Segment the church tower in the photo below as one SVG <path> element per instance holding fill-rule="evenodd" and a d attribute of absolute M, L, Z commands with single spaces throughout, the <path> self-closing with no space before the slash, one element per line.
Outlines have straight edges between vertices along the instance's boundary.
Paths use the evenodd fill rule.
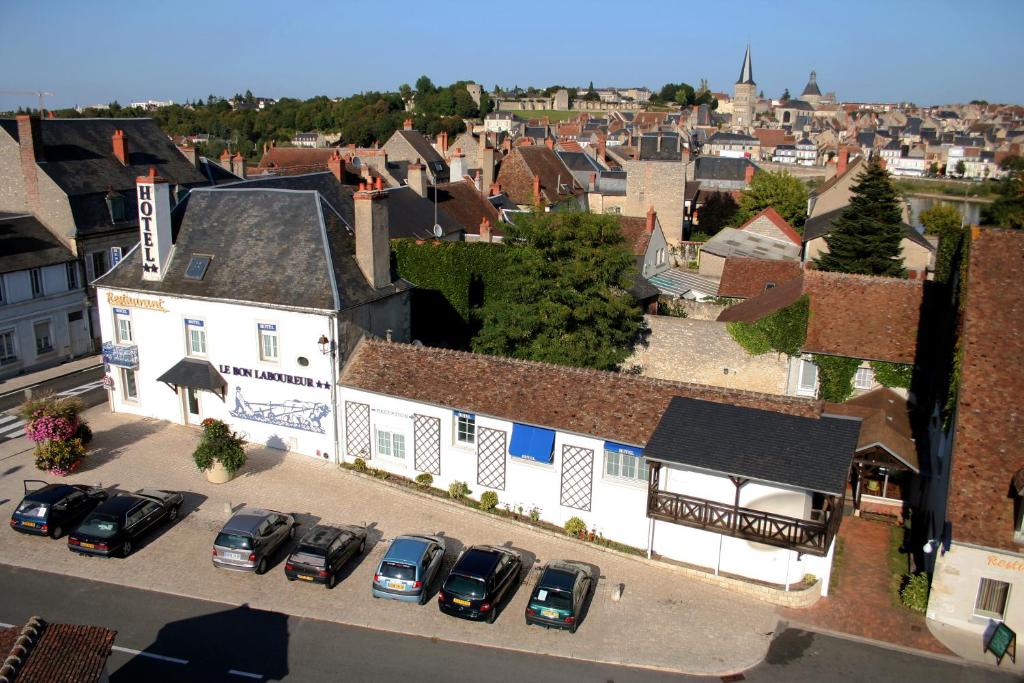
<path fill-rule="evenodd" d="M 748 43 L 742 66 L 740 76 L 734 87 L 733 116 L 733 127 L 745 132 L 752 128 L 754 119 L 754 112 L 756 100 L 756 84 L 753 79 L 750 47 Z"/>
<path fill-rule="evenodd" d="M 812 70 L 810 73 L 809 80 L 802 93 L 800 99 L 808 103 L 816 109 L 822 100 L 822 94 L 816 80 L 816 71 Z"/>

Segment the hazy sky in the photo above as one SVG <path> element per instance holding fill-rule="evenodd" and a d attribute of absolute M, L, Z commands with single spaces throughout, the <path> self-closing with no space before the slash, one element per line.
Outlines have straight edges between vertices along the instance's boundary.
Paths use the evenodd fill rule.
<path fill-rule="evenodd" d="M 919 1 L 915 0 L 681 2 L 641 1 L 453 2 L 430 0 L 379 2 L 231 2 L 219 0 L 158 2 L 4 0 L 0 23 L 0 90 L 50 90 L 57 94 L 46 104 L 58 107 L 148 99 L 193 99 L 211 94 L 227 96 L 250 89 L 258 96 L 341 96 L 364 90 L 393 89 L 426 73 L 439 85 L 462 79 L 482 82 L 486 88 L 554 84 L 659 87 L 666 82 L 707 80 L 712 89 L 732 91 L 748 39 L 752 46 L 754 77 L 767 96 L 778 97 L 785 88 L 799 95 L 812 68 L 817 70 L 820 87 L 847 101 L 910 101 L 927 104 L 984 99 L 995 102 L 1024 102 L 1024 0 Z M 37 105 L 35 98 L 0 95 L 0 110 Z"/>

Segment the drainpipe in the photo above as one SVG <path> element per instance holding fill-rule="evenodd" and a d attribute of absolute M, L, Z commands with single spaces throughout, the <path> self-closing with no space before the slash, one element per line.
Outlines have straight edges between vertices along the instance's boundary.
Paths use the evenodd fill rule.
<path fill-rule="evenodd" d="M 654 526 L 654 521 L 655 521 L 653 517 L 649 517 L 649 528 L 648 537 L 647 556 L 648 560 L 652 558 L 653 548 Z"/>
<path fill-rule="evenodd" d="M 719 538 L 718 551 L 715 569 L 715 576 L 720 576 L 720 567 L 724 537 L 724 534 L 719 533 Z"/>
<path fill-rule="evenodd" d="M 341 462 L 339 446 L 340 442 L 339 433 L 339 416 L 337 400 L 337 385 L 340 378 L 337 370 L 338 364 L 337 356 L 340 351 L 336 340 L 337 324 L 337 319 L 335 315 L 329 316 L 330 338 L 331 390 L 331 403 L 333 418 L 332 422 L 333 432 L 333 448 L 332 463 L 336 465 Z"/>
<path fill-rule="evenodd" d="M 785 579 L 785 592 L 789 592 L 790 588 L 790 580 L 791 562 L 793 554 L 793 551 L 788 551 L 786 555 L 787 555 L 787 563 Z"/>

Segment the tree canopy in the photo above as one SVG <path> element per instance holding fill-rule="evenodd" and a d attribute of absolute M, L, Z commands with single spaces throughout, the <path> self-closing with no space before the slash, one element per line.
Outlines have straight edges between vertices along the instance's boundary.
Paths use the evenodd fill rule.
<path fill-rule="evenodd" d="M 829 251 L 815 260 L 818 269 L 828 271 L 899 277 L 904 275 L 901 241 L 903 237 L 902 213 L 898 196 L 886 171 L 875 156 L 853 186 L 850 203 L 833 223 L 831 231 L 825 238 Z"/>
<path fill-rule="evenodd" d="M 805 220 L 809 192 L 805 183 L 787 171 L 755 173 L 748 189 L 743 192 L 735 219 L 738 224 L 742 224 L 766 208 L 771 207 L 800 233 Z"/>
<path fill-rule="evenodd" d="M 674 101 L 681 106 L 690 106 L 702 104 L 717 106 L 717 101 L 707 88 L 696 89 L 685 82 L 680 83 L 667 83 L 658 92 L 653 94 L 651 99 L 656 102 L 665 103 Z"/>
<path fill-rule="evenodd" d="M 506 296 L 488 300 L 480 310 L 481 327 L 471 346 L 478 352 L 606 370 L 615 369 L 630 355 L 643 327 L 641 311 L 627 290 L 632 284 L 636 272 L 633 257 L 625 247 L 618 223 L 614 217 L 587 213 L 531 213 L 517 218 L 516 224 L 504 227 L 505 237 L 501 248 L 507 249 Z"/>
<path fill-rule="evenodd" d="M 960 231 L 963 220 L 960 211 L 950 204 L 942 203 L 935 203 L 929 208 L 921 212 L 919 219 L 925 228 L 926 234 L 943 235 L 952 230 Z"/>
<path fill-rule="evenodd" d="M 998 195 L 995 201 L 986 208 L 983 213 L 983 221 L 987 224 L 1016 229 L 1024 229 L 1024 157 L 1013 155 L 1005 158 L 1001 163 L 1001 169 L 1006 172 L 1006 177 L 999 181 Z"/>

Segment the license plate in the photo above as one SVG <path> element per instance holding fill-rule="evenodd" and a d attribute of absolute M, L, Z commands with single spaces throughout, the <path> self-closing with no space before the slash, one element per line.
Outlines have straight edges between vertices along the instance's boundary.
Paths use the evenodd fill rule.
<path fill-rule="evenodd" d="M 469 601 L 457 598 L 454 598 L 453 601 L 455 604 L 463 606 L 470 606 L 471 603 Z"/>
<path fill-rule="evenodd" d="M 240 553 L 235 553 L 231 552 L 233 553 L 227 553 L 229 559 L 238 560 L 242 560 L 243 558 L 242 554 Z"/>
<path fill-rule="evenodd" d="M 28 521 L 24 521 L 23 520 L 22 525 L 26 527 L 36 527 L 36 523 L 34 522 Z"/>
<path fill-rule="evenodd" d="M 544 618 L 555 619 L 559 617 L 559 613 L 555 610 L 547 609 L 542 609 L 541 614 Z"/>
<path fill-rule="evenodd" d="M 313 577 L 306 575 L 299 574 L 298 577 L 301 580 L 308 581 L 312 581 Z"/>
<path fill-rule="evenodd" d="M 405 590 L 405 584 L 401 582 L 389 582 L 388 587 L 393 590 Z"/>
<path fill-rule="evenodd" d="M 89 549 L 93 549 L 96 547 L 95 544 L 91 543 L 87 543 L 83 542 L 82 544 L 81 542 L 81 547 Z"/>

